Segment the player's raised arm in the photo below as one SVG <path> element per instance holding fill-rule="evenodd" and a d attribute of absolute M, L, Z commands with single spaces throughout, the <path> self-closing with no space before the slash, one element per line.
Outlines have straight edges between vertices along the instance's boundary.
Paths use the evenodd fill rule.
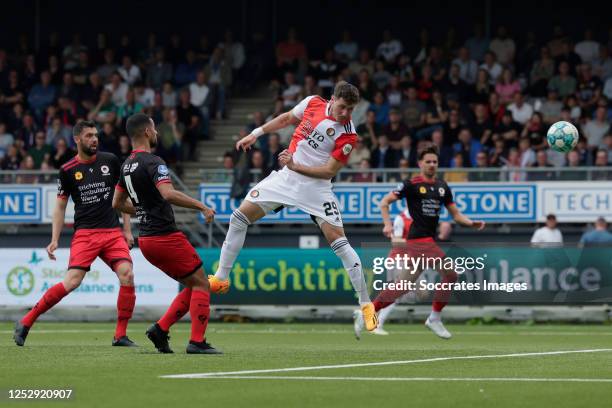
<path fill-rule="evenodd" d="M 194 209 L 202 212 L 208 224 L 214 220 L 215 211 L 197 200 L 181 192 L 174 189 L 172 183 L 167 182 L 165 183 L 158 183 L 157 188 L 163 198 L 171 204 L 186 208 Z"/>
<path fill-rule="evenodd" d="M 271 133 L 292 125 L 297 125 L 300 121 L 300 119 L 294 115 L 292 111 L 290 111 L 282 114 L 261 126 L 253 130 L 250 134 L 239 140 L 236 144 L 236 151 L 241 149 L 245 151 L 249 150 L 252 145 L 256 142 L 257 138 L 264 134 Z"/>
<path fill-rule="evenodd" d="M 472 220 L 468 217 L 461 213 L 454 203 L 446 204 L 446 207 L 451 215 L 454 221 L 458 224 L 466 227 L 473 228 L 480 231 L 484 229 L 486 222 L 477 220 Z"/>
<path fill-rule="evenodd" d="M 391 238 L 393 237 L 393 224 L 390 217 L 390 204 L 400 199 L 400 198 L 395 191 L 391 191 L 379 202 L 379 206 L 384 225 L 383 229 L 383 233 L 386 237 Z"/>

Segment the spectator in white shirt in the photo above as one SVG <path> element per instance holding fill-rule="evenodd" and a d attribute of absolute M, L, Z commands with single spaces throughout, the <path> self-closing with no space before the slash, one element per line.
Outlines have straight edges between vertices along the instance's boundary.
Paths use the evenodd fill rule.
<path fill-rule="evenodd" d="M 518 92 L 514 96 L 514 102 L 510 104 L 507 108 L 512 114 L 513 120 L 523 125 L 532 117 L 534 110 L 532 106 L 524 101 L 524 97 L 522 93 Z"/>
<path fill-rule="evenodd" d="M 587 29 L 584 34 L 584 40 L 576 44 L 574 49 L 575 53 L 581 57 L 583 63 L 590 63 L 594 61 L 599 55 L 599 43 L 593 40 L 593 33 L 591 29 Z"/>
<path fill-rule="evenodd" d="M 241 69 L 244 65 L 246 61 L 246 57 L 245 50 L 243 44 L 238 41 L 234 41 L 233 34 L 231 30 L 227 30 L 224 37 L 225 41 L 219 44 L 219 48 L 224 50 L 231 63 L 231 69 L 235 72 Z"/>
<path fill-rule="evenodd" d="M 285 108 L 293 108 L 298 102 L 298 98 L 301 93 L 302 88 L 296 81 L 294 73 L 289 71 L 285 73 L 285 84 L 281 91 L 281 97 Z"/>
<path fill-rule="evenodd" d="M 588 120 L 583 128 L 583 132 L 587 140 L 588 146 L 593 149 L 597 148 L 602 144 L 604 137 L 610 129 L 610 124 L 607 120 L 607 110 L 605 106 L 599 106 L 596 111 L 594 120 Z"/>
<path fill-rule="evenodd" d="M 376 53 L 377 57 L 381 57 L 387 62 L 394 62 L 397 56 L 401 54 L 403 49 L 402 43 L 398 40 L 394 38 L 389 30 L 385 30 L 383 34 L 383 42 L 378 45 Z"/>
<path fill-rule="evenodd" d="M 207 80 L 205 72 L 203 70 L 199 70 L 196 76 L 196 81 L 191 83 L 189 86 L 190 96 L 190 103 L 196 107 L 201 111 L 203 116 L 206 120 L 209 116 L 209 107 L 211 99 L 210 96 L 210 89 L 207 84 Z"/>
<path fill-rule="evenodd" d="M 499 26 L 497 32 L 497 36 L 491 41 L 490 46 L 490 50 L 495 53 L 500 64 L 505 65 L 503 66 L 513 65 L 516 47 L 515 46 L 514 40 L 513 40 L 507 36 L 507 30 L 505 26 Z"/>
<path fill-rule="evenodd" d="M 499 76 L 500 76 L 503 70 L 501 65 L 496 61 L 496 56 L 494 52 L 489 51 L 485 54 L 484 63 L 480 65 L 480 68 L 488 72 L 489 76 L 489 81 L 491 85 L 495 85 Z"/>
<path fill-rule="evenodd" d="M 128 85 L 124 82 L 122 82 L 122 78 L 118 72 L 116 72 L 111 75 L 110 83 L 105 86 L 105 89 L 111 93 L 111 99 L 113 103 L 118 107 L 125 105 L 127 98 Z"/>
<path fill-rule="evenodd" d="M 557 220 L 555 214 L 548 214 L 546 218 L 546 222 L 545 226 L 537 229 L 534 233 L 531 239 L 531 243 L 534 246 L 561 246 L 563 243 L 563 237 L 561 231 L 557 227 Z"/>
<path fill-rule="evenodd" d="M 612 57 L 610 57 L 610 52 L 606 45 L 601 45 L 600 48 L 599 57 L 594 60 L 592 64 L 594 74 L 599 77 L 602 81 L 606 81 L 610 78 L 612 78 Z"/>
<path fill-rule="evenodd" d="M 467 47 L 461 47 L 458 53 L 458 57 L 453 60 L 452 64 L 459 66 L 459 76 L 462 80 L 471 85 L 471 84 L 475 84 L 478 70 L 478 65 L 476 61 L 470 58 L 469 51 Z"/>
<path fill-rule="evenodd" d="M 342 36 L 342 41 L 336 44 L 334 48 L 334 51 L 341 61 L 346 62 L 352 61 L 357 58 L 358 50 L 358 44 L 354 41 L 352 41 L 350 32 L 348 30 L 344 30 Z"/>
<path fill-rule="evenodd" d="M 153 89 L 149 87 L 145 86 L 144 81 L 137 81 L 134 85 L 135 97 L 137 102 L 141 104 L 144 108 L 148 108 L 153 106 L 155 102 L 155 93 Z"/>
<path fill-rule="evenodd" d="M 612 77 L 611 77 L 606 80 L 604 85 L 603 92 L 602 92 L 604 95 L 608 100 L 612 100 Z"/>
<path fill-rule="evenodd" d="M 130 55 L 124 55 L 122 61 L 122 66 L 117 69 L 121 77 L 127 84 L 131 86 L 135 83 L 141 79 L 141 72 L 138 66 L 133 64 Z"/>

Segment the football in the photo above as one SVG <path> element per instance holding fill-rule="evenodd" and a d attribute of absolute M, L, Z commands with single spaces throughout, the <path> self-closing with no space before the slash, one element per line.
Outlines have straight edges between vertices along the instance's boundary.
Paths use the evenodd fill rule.
<path fill-rule="evenodd" d="M 547 142 L 552 149 L 559 152 L 566 153 L 572 150 L 577 145 L 579 138 L 579 133 L 576 127 L 571 123 L 564 121 L 560 121 L 553 124 L 549 129 L 547 133 Z"/>

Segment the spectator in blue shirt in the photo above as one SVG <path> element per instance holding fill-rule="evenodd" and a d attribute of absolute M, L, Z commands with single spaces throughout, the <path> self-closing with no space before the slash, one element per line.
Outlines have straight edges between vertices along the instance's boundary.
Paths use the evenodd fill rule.
<path fill-rule="evenodd" d="M 33 86 L 28 96 L 28 102 L 36 117 L 39 122 L 42 121 L 46 108 L 54 102 L 56 97 L 56 87 L 50 84 L 51 76 L 48 71 L 43 71 L 40 76 L 41 82 Z"/>
<path fill-rule="evenodd" d="M 374 103 L 371 104 L 369 109 L 375 113 L 376 117 L 376 124 L 383 126 L 388 124 L 389 120 L 390 106 L 386 101 L 384 95 L 381 91 L 377 91 L 374 97 Z"/>
<path fill-rule="evenodd" d="M 453 149 L 455 153 L 461 153 L 464 157 L 464 159 L 469 159 L 469 166 L 466 162 L 466 167 L 477 167 L 477 154 L 483 150 L 481 143 L 478 141 L 473 139 L 471 132 L 468 128 L 463 128 L 459 133 L 458 137 L 459 141 L 453 145 Z"/>
<path fill-rule="evenodd" d="M 607 222 L 603 217 L 599 217 L 595 223 L 595 228 L 591 230 L 584 233 L 581 238 L 579 242 L 579 246 L 582 246 L 612 245 L 612 234 L 607 229 Z"/>

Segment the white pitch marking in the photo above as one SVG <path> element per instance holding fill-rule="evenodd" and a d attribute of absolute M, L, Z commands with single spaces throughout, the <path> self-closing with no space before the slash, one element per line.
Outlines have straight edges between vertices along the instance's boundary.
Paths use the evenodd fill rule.
<path fill-rule="evenodd" d="M 566 354 L 585 353 L 610 352 L 612 349 L 605 349 L 567 350 L 561 351 L 522 353 L 464 356 L 437 357 L 424 359 L 392 361 L 365 363 L 359 363 L 335 365 L 313 366 L 283 368 L 256 370 L 249 370 L 226 372 L 217 372 L 165 375 L 159 377 L 161 378 L 204 378 L 233 375 L 256 374 L 285 372 L 306 371 L 329 369 L 364 367 L 413 364 L 418 363 L 435 362 L 457 360 L 487 359 L 498 358 L 526 357 L 537 356 L 562 355 Z"/>
<path fill-rule="evenodd" d="M 218 376 L 202 377 L 206 379 L 251 379 L 274 380 L 304 380 L 327 381 L 450 381 L 448 382 L 457 381 L 475 381 L 484 382 L 488 381 L 503 382 L 507 381 L 512 382 L 557 382 L 612 383 L 612 379 L 606 378 L 599 379 L 597 378 L 514 378 L 493 377 L 489 378 L 448 378 L 426 377 L 330 377 L 308 376 L 229 376 Z"/>
<path fill-rule="evenodd" d="M 476 332 L 466 331 L 453 331 L 454 335 L 477 336 L 547 336 L 612 336 L 612 332 L 598 332 L 548 331 L 543 332 L 531 331 L 504 332 L 492 331 L 480 331 Z M 240 330 L 226 329 L 218 329 L 210 328 L 207 333 L 228 334 L 294 334 L 298 335 L 307 334 L 337 334 L 346 335 L 353 332 L 350 330 L 337 330 L 333 329 L 327 330 L 297 330 L 285 329 L 281 330 L 271 329 Z M 39 329 L 41 330 L 33 329 L 31 333 L 44 334 L 81 333 L 106 333 L 113 330 L 95 329 Z M 393 330 L 390 334 L 397 335 L 422 335 L 431 336 L 431 332 L 423 330 L 416 331 L 404 330 Z M 172 332 L 186 333 L 191 331 L 188 329 L 173 329 Z M 12 334 L 15 330 L 0 330 L 0 334 Z"/>

